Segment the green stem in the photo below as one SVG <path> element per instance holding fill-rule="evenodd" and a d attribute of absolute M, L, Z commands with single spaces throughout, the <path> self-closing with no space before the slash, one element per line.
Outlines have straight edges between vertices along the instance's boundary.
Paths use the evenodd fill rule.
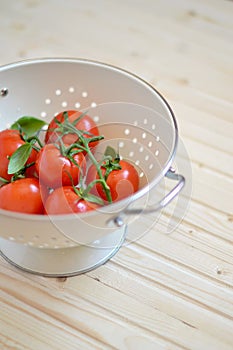
<path fill-rule="evenodd" d="M 112 203 L 112 199 L 110 189 L 106 182 L 101 170 L 101 167 L 98 162 L 95 158 L 90 149 L 89 144 L 92 140 L 92 138 L 85 138 L 80 130 L 77 129 L 71 124 L 66 127 L 70 130 L 70 131 L 77 134 L 79 138 L 79 139 L 83 145 L 85 150 L 89 156 L 90 159 L 96 168 L 99 177 L 102 181 L 102 185 L 106 195 L 107 199 L 109 203 Z"/>
<path fill-rule="evenodd" d="M 35 165 L 35 161 L 32 162 L 28 164 L 25 164 L 24 168 L 25 170 L 29 168 L 34 165 Z"/>
<path fill-rule="evenodd" d="M 102 181 L 102 185 L 104 189 L 107 199 L 109 203 L 112 203 L 112 199 L 110 189 L 106 182 L 101 170 L 101 166 L 100 168 L 99 164 L 92 153 L 89 147 L 87 147 L 87 152 L 89 156 L 89 157 L 96 168 L 98 174 L 101 181 Z"/>
<path fill-rule="evenodd" d="M 33 144 L 33 148 L 37 149 L 38 151 L 39 149 L 39 148 L 35 146 L 36 145 L 32 143 L 32 141 L 34 141 L 34 143 L 37 142 L 39 145 L 41 149 L 43 146 L 42 142 L 40 140 L 37 136 L 33 136 L 29 138 L 26 140 L 28 143 L 31 143 Z"/>
<path fill-rule="evenodd" d="M 84 151 L 86 151 L 86 148 L 84 147 L 79 143 L 75 143 L 71 144 L 70 146 L 68 146 L 66 150 L 67 154 L 71 153 L 72 150 L 77 148 L 77 153 Z"/>
<path fill-rule="evenodd" d="M 88 185 L 84 191 L 83 192 L 83 196 L 86 196 L 88 194 L 95 184 L 100 183 L 103 185 L 103 183 L 102 179 L 98 179 L 94 180 L 90 183 Z"/>
<path fill-rule="evenodd" d="M 0 187 L 4 185 L 10 183 L 8 182 L 11 182 L 6 179 L 2 177 L 0 177 Z M 1 185 L 1 183 L 2 183 L 2 184 Z"/>

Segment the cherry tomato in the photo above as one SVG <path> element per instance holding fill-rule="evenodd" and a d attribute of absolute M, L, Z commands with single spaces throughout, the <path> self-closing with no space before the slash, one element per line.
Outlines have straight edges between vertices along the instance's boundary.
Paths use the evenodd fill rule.
<path fill-rule="evenodd" d="M 131 195 L 136 192 L 139 188 L 139 177 L 137 171 L 133 165 L 126 161 L 120 159 L 119 164 L 122 168 L 118 170 L 112 170 L 107 177 L 106 182 L 110 189 L 112 201 L 118 201 Z M 98 194 L 102 199 L 107 200 L 105 191 L 101 183 L 96 183 L 91 192 L 96 195 Z M 96 168 L 93 164 L 89 169 L 87 175 L 87 184 L 99 178 L 99 174 L 98 176 Z M 104 167 L 101 167 L 101 171 L 104 177 L 106 170 Z"/>
<path fill-rule="evenodd" d="M 23 178 L 7 184 L 0 188 L 0 208 L 11 211 L 24 213 L 31 214 L 43 214 L 44 210 L 43 201 L 43 194 L 44 189 L 40 185 L 38 179 L 34 178 Z"/>
<path fill-rule="evenodd" d="M 35 167 L 40 181 L 47 186 L 52 188 L 56 188 L 61 186 L 70 185 L 77 185 L 80 179 L 80 176 L 85 174 L 86 168 L 86 162 L 85 157 L 82 152 L 77 153 L 73 155 L 67 156 L 69 155 L 63 156 L 60 150 L 53 144 L 47 144 L 39 151 L 38 156 L 36 160 Z"/>
<path fill-rule="evenodd" d="M 8 169 L 9 159 L 12 154 L 21 146 L 26 142 L 22 139 L 18 130 L 4 129 L 6 130 L 1 131 L 0 134 L 0 177 L 2 177 L 10 181 L 13 175 L 12 174 L 8 174 Z M 30 156 L 26 164 L 29 164 L 35 161 L 37 155 L 37 151 L 33 148 Z M 29 168 L 28 168 L 26 172 L 26 176 L 31 174 L 30 172 L 32 171 L 31 167 Z"/>
<path fill-rule="evenodd" d="M 72 186 L 65 186 L 56 189 L 49 195 L 45 204 L 45 213 L 49 215 L 58 214 L 82 213 L 90 211 L 98 208 L 99 206 L 97 204 L 89 202 L 85 200 L 80 198 L 73 188 Z"/>
<path fill-rule="evenodd" d="M 45 140 L 46 143 L 55 143 L 58 139 L 60 135 L 61 134 L 55 130 L 60 126 L 57 122 L 64 123 L 65 119 L 64 114 L 64 112 L 60 112 L 57 116 L 53 118 L 48 127 L 48 129 L 46 133 Z M 99 132 L 98 128 L 96 124 L 90 116 L 86 115 L 84 115 L 75 125 L 76 129 L 80 130 L 87 131 L 93 135 L 94 136 L 99 136 Z M 67 144 L 71 144 L 75 143 L 79 139 L 77 135 L 73 133 L 65 134 L 62 138 L 63 142 Z M 67 113 L 69 122 L 72 123 L 79 117 L 83 114 L 82 112 L 73 110 L 68 110 Z M 91 147 L 95 147 L 97 145 L 98 141 L 93 141 L 95 142 L 90 142 L 89 146 Z M 86 135 L 87 138 L 91 137 L 90 135 Z"/>
<path fill-rule="evenodd" d="M 20 147 L 24 144 L 25 144 L 25 142 L 21 137 L 19 132 L 20 131 L 16 130 L 7 129 L 0 132 L 0 176 L 6 179 L 6 180 L 10 180 L 12 178 L 12 174 L 8 174 L 8 169 L 9 159 L 12 154 Z M 37 156 L 37 151 L 33 148 L 26 164 L 30 164 L 34 162 Z M 33 166 L 26 169 L 26 176 L 30 177 L 34 171 Z"/>

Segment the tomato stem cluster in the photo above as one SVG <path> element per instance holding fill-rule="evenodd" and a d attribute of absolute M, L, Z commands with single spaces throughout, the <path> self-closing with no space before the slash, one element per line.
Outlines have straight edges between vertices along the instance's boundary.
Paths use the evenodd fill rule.
<path fill-rule="evenodd" d="M 71 133 L 77 135 L 77 141 L 70 146 L 66 152 L 68 151 L 68 154 L 72 149 L 76 148 L 82 151 L 87 153 L 89 158 L 96 168 L 99 178 L 98 180 L 94 180 L 88 185 L 86 190 L 79 192 L 80 197 L 87 197 L 87 194 L 96 183 L 101 183 L 105 192 L 108 202 L 111 203 L 112 199 L 110 189 L 106 182 L 107 177 L 102 174 L 101 168 L 102 164 L 97 161 L 90 148 L 89 144 L 104 139 L 104 136 L 100 135 L 98 136 L 94 136 L 89 132 L 84 130 L 80 130 L 75 127 L 76 123 L 83 117 L 85 116 L 85 113 L 81 114 L 76 120 L 71 123 L 68 118 L 67 112 L 63 112 L 64 120 L 63 124 L 60 121 L 55 119 L 57 124 L 58 124 L 58 128 L 55 128 L 53 131 L 60 134 L 59 139 L 60 141 L 64 135 Z M 111 169 L 109 168 L 108 175 L 113 168 Z M 89 199 L 93 199 L 93 195 Z M 115 167 L 118 168 L 120 167 Z"/>
<path fill-rule="evenodd" d="M 81 130 L 76 128 L 76 124 L 86 115 L 86 111 L 77 117 L 72 123 L 69 119 L 68 113 L 65 111 L 63 114 L 64 120 L 60 121 L 55 117 L 54 119 L 57 126 L 49 130 L 53 132 L 52 133 L 57 135 L 57 140 L 53 145 L 58 148 L 62 156 L 67 158 L 80 169 L 80 176 L 79 187 L 73 185 L 74 190 L 80 197 L 94 202 L 103 203 L 101 199 L 95 196 L 90 193 L 93 187 L 97 184 L 101 184 L 106 195 L 106 199 L 110 204 L 112 201 L 111 192 L 107 182 L 107 178 L 112 171 L 121 169 L 119 162 L 121 157 L 111 148 L 110 153 L 108 147 L 103 158 L 99 163 L 95 157 L 90 146 L 89 145 L 104 139 L 104 135 L 94 135 L 90 132 L 86 130 Z M 10 181 L 1 177 L 0 178 L 1 185 L 9 183 L 25 177 L 25 171 L 36 163 L 32 162 L 26 164 L 33 149 L 38 152 L 42 149 L 44 145 L 40 139 L 39 134 L 45 123 L 33 117 L 22 117 L 10 127 L 13 129 L 17 129 L 25 143 L 17 149 L 9 158 L 8 173 L 13 175 L 12 176 Z M 96 169 L 98 176 L 98 178 L 89 183 L 85 189 L 84 178 L 81 167 L 74 158 L 74 155 L 81 152 L 87 154 L 89 159 Z M 69 134 L 73 134 L 78 137 L 74 143 L 67 145 L 63 142 L 63 137 Z M 104 169 L 104 176 L 102 169 Z M 72 178 L 70 178 L 72 184 Z"/>
<path fill-rule="evenodd" d="M 0 132 L 0 154 L 3 160 L 0 164 L 0 194 L 1 198 L 0 208 L 16 211 L 41 214 L 53 214 L 77 212 L 82 212 L 95 209 L 102 205 L 124 198 L 139 189 L 139 179 L 136 169 L 126 161 L 122 160 L 119 155 L 112 147 L 107 146 L 104 154 L 100 160 L 97 159 L 94 149 L 98 142 L 104 139 L 104 135 L 99 135 L 99 129 L 93 120 L 87 115 L 78 111 L 60 112 L 49 124 L 34 117 L 20 117 L 10 128 Z M 35 189 L 35 200 L 38 206 L 28 204 L 25 210 L 23 196 L 11 195 L 17 192 L 24 193 L 24 189 L 28 194 L 27 201 L 33 195 Z M 87 171 L 87 159 L 90 165 Z M 45 135 L 40 134 L 45 130 Z"/>

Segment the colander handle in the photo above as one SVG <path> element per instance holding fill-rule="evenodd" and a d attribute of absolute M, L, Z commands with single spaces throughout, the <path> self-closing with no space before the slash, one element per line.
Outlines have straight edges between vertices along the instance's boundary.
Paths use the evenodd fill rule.
<path fill-rule="evenodd" d="M 175 173 L 175 170 L 171 167 L 166 174 L 165 176 L 170 179 L 173 180 L 178 181 L 178 182 L 174 188 L 161 200 L 157 203 L 151 207 L 146 209 L 140 208 L 127 209 L 127 208 L 123 211 L 122 211 L 120 215 L 114 218 L 114 222 L 116 226 L 120 227 L 124 225 L 125 224 L 123 218 L 124 215 L 135 215 L 139 214 L 143 211 L 143 214 L 147 214 L 159 211 L 168 205 L 180 192 L 184 186 L 185 184 L 185 179 L 183 175 Z"/>

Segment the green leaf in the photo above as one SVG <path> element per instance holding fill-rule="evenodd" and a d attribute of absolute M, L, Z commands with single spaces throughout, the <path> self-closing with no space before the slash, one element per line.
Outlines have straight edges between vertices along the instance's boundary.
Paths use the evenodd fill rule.
<path fill-rule="evenodd" d="M 107 146 L 104 154 L 105 156 L 109 156 L 113 159 L 115 159 L 117 156 L 116 150 L 112 147 L 111 146 Z"/>
<path fill-rule="evenodd" d="M 11 125 L 11 129 L 16 129 L 20 131 L 21 133 L 25 134 L 26 138 L 26 139 L 36 135 L 41 129 L 44 125 L 46 125 L 48 124 L 44 121 L 40 119 L 30 116 L 24 116 L 20 118 L 15 122 Z"/>
<path fill-rule="evenodd" d="M 31 153 L 32 149 L 32 145 L 30 143 L 26 143 L 21 146 L 14 152 L 10 158 L 10 160 L 8 166 L 8 174 L 14 174 L 16 173 L 23 168 L 29 157 Z"/>

